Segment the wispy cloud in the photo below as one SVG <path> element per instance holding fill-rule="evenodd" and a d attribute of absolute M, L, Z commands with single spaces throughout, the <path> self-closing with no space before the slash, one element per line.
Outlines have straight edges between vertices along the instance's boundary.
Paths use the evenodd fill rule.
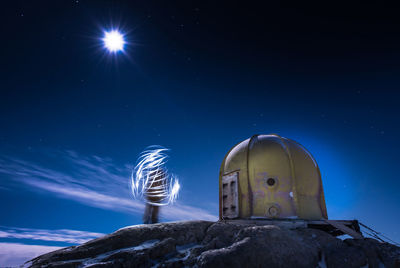
<path fill-rule="evenodd" d="M 20 239 L 38 241 L 46 241 L 67 243 L 76 245 L 77 244 L 81 244 L 85 242 L 105 235 L 106 234 L 92 232 L 73 230 L 65 229 L 51 230 L 41 229 L 23 228 L 0 226 L 0 239 Z M 62 247 L 38 245 L 29 245 L 18 243 L 12 243 L 2 242 L 0 245 L 0 267 L 20 266 L 25 262 L 35 257 L 61 248 Z"/>
<path fill-rule="evenodd" d="M 16 243 L 0 243 L 0 267 L 18 267 L 31 259 L 43 254 L 62 248 L 60 247 L 50 246 L 34 245 L 28 245 Z"/>
<path fill-rule="evenodd" d="M 17 158 L 4 156 L 0 157 L 0 173 L 4 174 L 12 180 L 24 184 L 32 189 L 39 189 L 60 197 L 70 199 L 91 206 L 116 211 L 142 214 L 144 205 L 131 197 L 128 180 L 131 168 L 129 165 L 118 165 L 109 158 L 94 156 L 84 156 L 72 151 L 53 151 L 50 156 L 48 163 L 53 163 L 53 167 L 49 167 L 50 164 L 39 164 L 38 162 L 22 160 Z M 187 220 L 192 219 L 215 220 L 216 216 L 203 209 L 183 204 L 178 202 L 174 205 L 163 208 L 163 217 L 168 220 Z M 58 159 L 55 163 L 53 159 Z"/>
<path fill-rule="evenodd" d="M 58 242 L 62 242 L 74 244 L 81 244 L 89 240 L 100 237 L 106 234 L 92 232 L 73 230 L 66 229 L 52 230 L 41 229 L 23 228 L 12 227 L 0 226 L 0 238 L 4 238 L 25 239 L 47 241 Z"/>

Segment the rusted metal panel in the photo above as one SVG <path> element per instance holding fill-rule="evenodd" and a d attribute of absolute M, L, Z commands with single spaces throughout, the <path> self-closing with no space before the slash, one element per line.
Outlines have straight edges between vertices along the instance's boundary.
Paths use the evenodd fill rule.
<path fill-rule="evenodd" d="M 229 219 L 237 218 L 239 216 L 239 212 L 238 189 L 238 172 L 236 172 L 229 174 L 222 177 L 221 193 L 222 199 L 222 217 Z"/>

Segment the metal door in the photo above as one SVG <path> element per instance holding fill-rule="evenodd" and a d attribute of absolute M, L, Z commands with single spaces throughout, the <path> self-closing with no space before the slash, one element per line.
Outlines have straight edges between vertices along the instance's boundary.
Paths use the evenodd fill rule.
<path fill-rule="evenodd" d="M 222 218 L 226 218 L 231 219 L 239 217 L 239 213 L 238 188 L 238 177 L 239 173 L 238 172 L 234 172 L 234 173 L 229 174 L 222 177 L 222 213 Z"/>

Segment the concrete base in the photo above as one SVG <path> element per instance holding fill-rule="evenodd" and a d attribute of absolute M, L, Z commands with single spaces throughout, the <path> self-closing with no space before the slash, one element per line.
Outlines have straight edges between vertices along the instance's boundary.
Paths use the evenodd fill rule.
<path fill-rule="evenodd" d="M 285 229 L 289 229 L 310 228 L 322 230 L 334 236 L 338 236 L 346 234 L 351 236 L 357 239 L 362 239 L 363 237 L 360 231 L 360 227 L 357 220 L 314 220 L 292 219 L 279 219 L 251 218 L 249 219 L 225 220 L 221 222 L 240 224 L 269 225 L 275 225 Z"/>

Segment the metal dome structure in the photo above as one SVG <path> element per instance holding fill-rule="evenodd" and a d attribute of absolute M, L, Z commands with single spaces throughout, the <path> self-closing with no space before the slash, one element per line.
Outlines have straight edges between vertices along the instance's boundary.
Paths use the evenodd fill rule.
<path fill-rule="evenodd" d="M 320 172 L 317 163 L 308 151 L 300 144 L 290 139 L 274 134 L 268 135 L 255 135 L 237 144 L 227 153 L 222 163 L 219 178 L 219 220 L 250 219 L 289 219 L 324 220 L 328 218 Z"/>

